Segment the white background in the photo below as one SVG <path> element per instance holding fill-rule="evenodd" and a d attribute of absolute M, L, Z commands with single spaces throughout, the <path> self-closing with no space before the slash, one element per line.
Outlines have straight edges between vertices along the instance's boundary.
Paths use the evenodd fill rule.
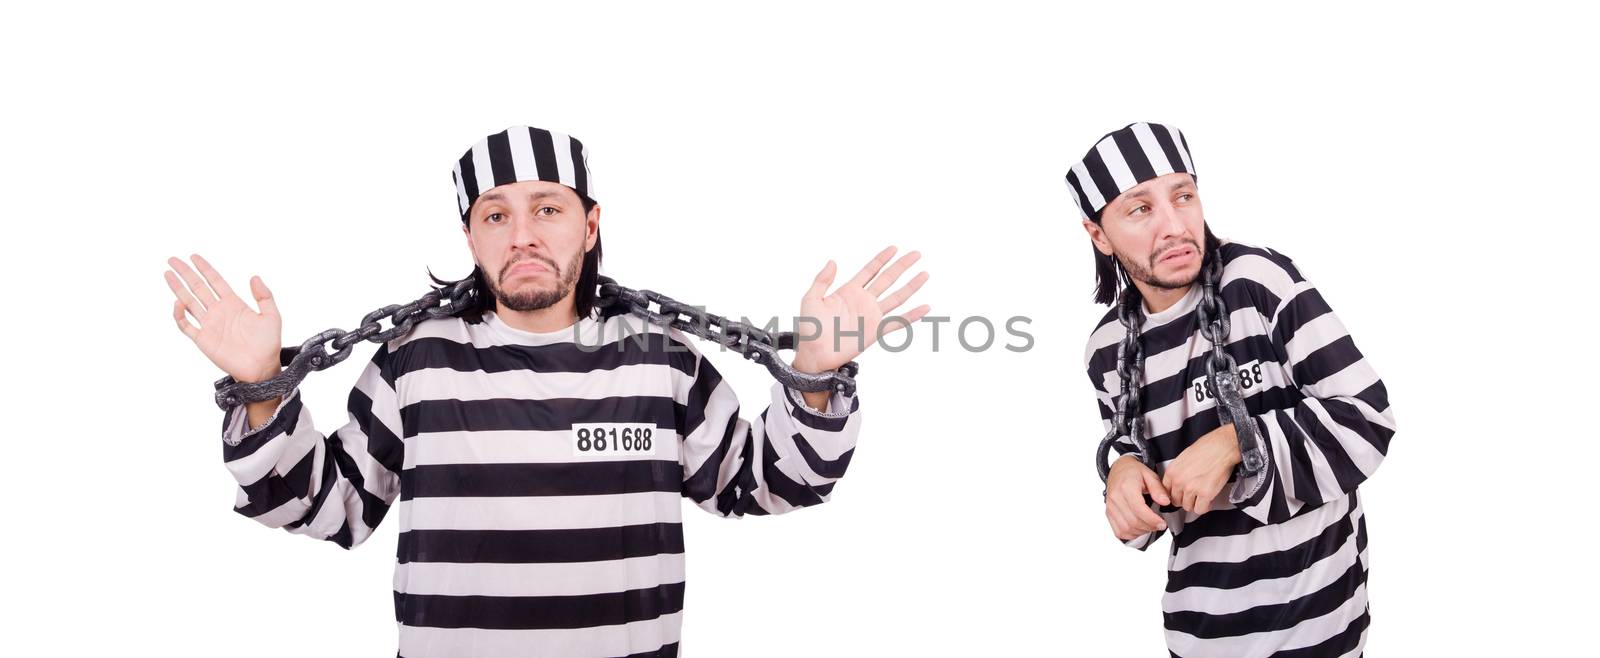
<path fill-rule="evenodd" d="M 6 281 L 5 443 L 0 455 L 6 655 L 150 654 L 256 656 L 393 656 L 393 519 L 355 551 L 261 527 L 231 512 L 234 484 L 220 463 L 220 414 L 210 396 L 218 372 L 173 325 L 164 259 L 202 253 L 241 291 L 259 273 L 278 297 L 288 344 L 426 291 L 425 268 L 454 279 L 471 268 L 448 175 L 453 159 L 481 136 L 520 122 L 571 133 L 590 145 L 610 276 L 731 315 L 791 315 L 814 272 L 833 257 L 847 276 L 888 243 L 922 251 L 930 280 L 918 297 L 941 316 L 1031 317 L 1032 351 L 963 352 L 946 324 L 936 353 L 924 332 L 907 352 L 871 351 L 860 359 L 864 430 L 856 458 L 830 504 L 784 517 L 727 521 L 686 508 L 690 559 L 684 647 L 690 656 L 1164 655 L 1159 604 L 1167 543 L 1140 554 L 1111 539 L 1090 457 L 1102 429 L 1081 363 L 1084 340 L 1104 309 L 1092 304 L 1090 250 L 1061 178 L 1101 134 L 1135 120 L 1174 123 L 1189 136 L 1209 221 L 1221 236 L 1286 252 L 1321 289 L 1389 388 L 1399 428 L 1386 464 L 1362 490 L 1370 516 L 1373 655 L 1573 655 L 1592 638 L 1594 408 L 1597 148 L 1593 18 L 1525 2 L 1415 9 L 1342 3 L 1335 9 L 1142 3 L 1136 10 L 902 6 L 808 3 L 780 11 L 722 2 L 683 7 L 520 3 L 472 10 L 283 3 L 254 11 L 138 4 L 13 7 L 0 27 Z M 304 391 L 320 430 L 342 425 L 344 397 L 375 346 L 363 343 L 344 365 L 312 376 Z M 713 354 L 749 406 L 763 400 L 770 378 L 761 368 Z"/>

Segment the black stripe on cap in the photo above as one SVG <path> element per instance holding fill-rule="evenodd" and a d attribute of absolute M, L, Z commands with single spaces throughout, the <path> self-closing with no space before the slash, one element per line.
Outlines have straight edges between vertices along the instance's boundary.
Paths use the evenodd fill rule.
<path fill-rule="evenodd" d="M 530 135 L 535 162 L 537 169 L 538 180 L 549 182 L 560 183 L 559 170 L 556 160 L 553 137 L 549 131 L 543 129 L 529 127 Z"/>
<path fill-rule="evenodd" d="M 1069 188 L 1077 202 L 1082 214 L 1092 218 L 1097 214 L 1098 210 L 1094 208 L 1083 189 L 1083 184 L 1078 178 L 1076 171 L 1069 170 L 1066 176 Z"/>
<path fill-rule="evenodd" d="M 589 197 L 588 184 L 588 172 L 586 160 L 583 156 L 583 145 L 579 140 L 569 135 L 571 155 L 573 164 L 575 188 L 582 196 Z"/>
<path fill-rule="evenodd" d="M 1187 143 L 1186 139 L 1180 130 L 1173 128 L 1171 130 L 1178 135 L 1178 139 L 1182 144 L 1183 154 L 1188 156 L 1190 164 L 1192 165 L 1193 156 L 1192 151 Z M 1188 172 L 1193 174 L 1193 170 Z"/>
<path fill-rule="evenodd" d="M 1136 183 L 1142 182 L 1157 177 L 1154 168 L 1148 159 L 1130 125 L 1112 134 L 1113 139 Z"/>
<path fill-rule="evenodd" d="M 1173 141 L 1166 127 L 1151 124 L 1152 132 L 1166 157 L 1175 172 L 1182 172 L 1191 173 L 1185 165 L 1182 157 Z"/>
<path fill-rule="evenodd" d="M 516 182 L 516 172 L 510 149 L 509 137 L 506 130 L 487 137 L 487 146 L 493 178 L 494 185 L 498 186 Z"/>
<path fill-rule="evenodd" d="M 1083 160 L 1084 167 L 1101 196 L 1108 203 L 1115 199 L 1121 192 L 1112 178 L 1108 169 L 1105 164 L 1098 148 L 1092 148 Z"/>
<path fill-rule="evenodd" d="M 482 192 L 478 189 L 475 167 L 470 149 L 459 161 L 462 183 L 467 195 L 469 208 L 475 201 Z"/>

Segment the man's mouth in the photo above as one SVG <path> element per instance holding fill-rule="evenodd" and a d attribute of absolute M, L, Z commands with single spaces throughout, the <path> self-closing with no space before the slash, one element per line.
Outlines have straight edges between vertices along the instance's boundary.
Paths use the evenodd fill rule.
<path fill-rule="evenodd" d="M 1176 259 L 1186 258 L 1194 254 L 1194 249 L 1187 245 L 1171 249 L 1157 261 L 1164 263 Z"/>
<path fill-rule="evenodd" d="M 507 273 L 507 278 L 521 274 L 532 274 L 549 271 L 549 267 L 537 262 L 524 262 L 516 263 Z"/>

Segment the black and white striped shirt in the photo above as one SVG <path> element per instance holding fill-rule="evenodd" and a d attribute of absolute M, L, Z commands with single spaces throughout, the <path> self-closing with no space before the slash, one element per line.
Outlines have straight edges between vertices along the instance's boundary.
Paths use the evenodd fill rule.
<path fill-rule="evenodd" d="M 1168 648 L 1175 655 L 1191 658 L 1268 656 L 1358 656 L 1363 651 L 1368 620 L 1366 530 L 1357 487 L 1378 468 L 1396 427 L 1384 385 L 1322 297 L 1286 256 L 1267 249 L 1229 242 L 1220 247 L 1224 268 L 1220 292 L 1232 320 L 1226 348 L 1239 365 L 1246 406 L 1268 443 L 1272 467 L 1260 492 L 1236 508 L 1227 501 L 1233 483 L 1225 486 L 1211 512 L 1199 516 L 1181 511 L 1164 515 L 1173 537 L 1163 607 Z M 1173 307 L 1147 315 L 1141 338 L 1146 356 L 1143 402 L 1145 424 L 1158 474 L 1186 447 L 1220 425 L 1213 399 L 1205 393 L 1205 359 L 1212 346 L 1199 332 L 1196 310 L 1201 288 L 1197 283 Z M 1116 349 L 1125 332 L 1113 310 L 1104 316 L 1088 341 L 1085 360 L 1107 431 L 1111 428 L 1113 392 L 1119 390 Z M 1126 543 L 1142 550 L 1160 535 L 1151 534 Z M 1134 447 L 1124 440 L 1116 448 L 1124 455 Z"/>
<path fill-rule="evenodd" d="M 286 397 L 270 421 L 248 433 L 243 406 L 230 411 L 224 421 L 224 461 L 240 485 L 235 510 L 264 524 L 353 547 L 368 538 L 392 506 L 398 506 L 400 529 L 393 589 L 401 655 L 414 658 L 441 656 L 677 656 L 685 578 L 680 498 L 723 516 L 774 514 L 825 502 L 852 456 L 861 418 L 856 398 L 835 393 L 825 414 L 808 408 L 799 394 L 774 383 L 770 405 L 753 424 L 741 418 L 735 393 L 684 334 L 625 315 L 583 317 L 574 327 L 544 334 L 517 330 L 487 311 L 479 324 L 456 318 L 430 319 L 378 349 L 348 397 L 349 422 L 328 436 L 317 431 L 297 389 Z"/>

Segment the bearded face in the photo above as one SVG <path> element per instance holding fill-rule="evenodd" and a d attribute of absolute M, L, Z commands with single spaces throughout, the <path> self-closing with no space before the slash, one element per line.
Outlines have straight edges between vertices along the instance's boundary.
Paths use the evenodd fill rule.
<path fill-rule="evenodd" d="M 582 200 L 573 189 L 561 184 L 535 180 L 516 182 L 495 187 L 478 197 L 471 207 L 465 231 L 469 246 L 500 309 L 519 312 L 537 311 L 555 306 L 572 296 L 586 255 L 598 236 L 598 206 L 586 211 Z"/>
<path fill-rule="evenodd" d="M 1149 179 L 1119 195 L 1104 207 L 1098 224 L 1085 219 L 1084 224 L 1099 251 L 1116 258 L 1132 279 L 1157 289 L 1176 290 L 1192 285 L 1200 273 L 1203 255 L 1202 239 L 1205 233 L 1203 212 L 1193 177 L 1189 174 L 1180 172 Z"/>

